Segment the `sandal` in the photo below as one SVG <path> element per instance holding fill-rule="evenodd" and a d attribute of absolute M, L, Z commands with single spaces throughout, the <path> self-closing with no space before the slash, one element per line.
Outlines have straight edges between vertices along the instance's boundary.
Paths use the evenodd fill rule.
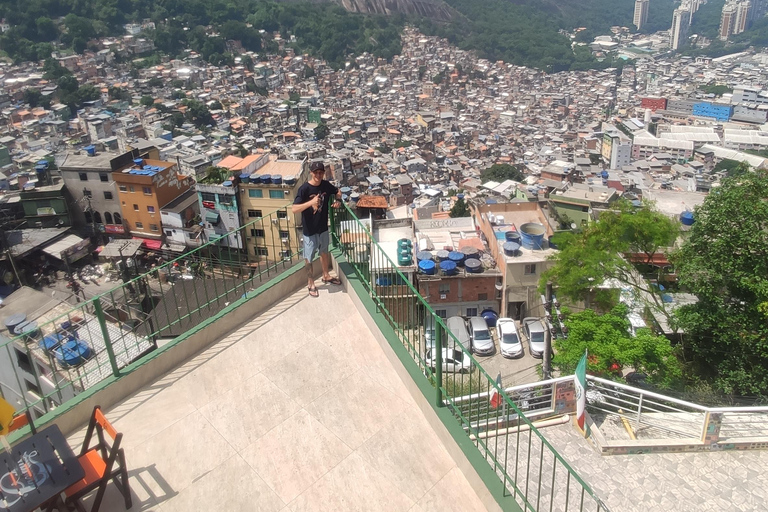
<path fill-rule="evenodd" d="M 341 285 L 342 284 L 339 278 L 335 277 L 331 277 L 330 279 L 326 280 L 327 279 L 322 279 L 322 282 L 326 284 L 339 285 Z"/>
<path fill-rule="evenodd" d="M 312 286 L 313 287 L 308 287 L 310 297 L 319 297 L 319 293 L 316 287 Z"/>

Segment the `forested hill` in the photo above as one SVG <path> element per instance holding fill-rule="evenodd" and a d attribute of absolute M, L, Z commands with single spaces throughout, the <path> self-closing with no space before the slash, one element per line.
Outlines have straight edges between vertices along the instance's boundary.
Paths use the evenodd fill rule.
<path fill-rule="evenodd" d="M 590 34 L 605 34 L 610 25 L 630 25 L 634 0 L 426 0 L 338 0 L 312 3 L 298 2 L 279 3 L 272 0 L 0 0 L 0 14 L 13 28 L 0 36 L 0 48 L 15 60 L 40 60 L 49 56 L 54 46 L 60 44 L 81 53 L 94 38 L 124 34 L 123 24 L 149 19 L 156 23 L 156 31 L 148 34 L 159 52 L 174 56 L 189 48 L 199 52 L 211 63 L 231 61 L 225 41 L 238 39 L 246 50 L 260 51 L 270 41 L 259 33 L 259 29 L 295 36 L 297 48 L 323 57 L 335 66 L 342 65 L 349 55 L 366 51 L 388 59 L 400 51 L 399 33 L 406 22 L 417 24 L 424 32 L 443 36 L 465 49 L 476 49 L 482 56 L 554 71 L 612 65 L 609 61 L 598 65 L 585 48 L 573 52 L 570 40 L 558 33 L 560 28 L 587 27 Z M 673 0 L 652 0 L 651 18 L 671 4 Z M 356 14 L 345 11 L 342 5 L 352 10 L 367 10 L 386 14 Z"/>

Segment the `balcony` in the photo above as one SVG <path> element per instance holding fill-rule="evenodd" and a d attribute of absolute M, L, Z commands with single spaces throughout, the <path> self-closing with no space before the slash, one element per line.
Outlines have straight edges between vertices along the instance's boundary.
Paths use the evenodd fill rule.
<path fill-rule="evenodd" d="M 434 313 L 373 240 L 366 226 L 345 209 L 334 223 L 345 228 L 333 234 L 335 266 L 344 283 L 342 288 L 320 284 L 320 299 L 309 298 L 301 254 L 291 253 L 284 260 L 252 263 L 253 256 L 212 241 L 158 269 L 73 308 L 58 304 L 35 318 L 38 330 L 25 332 L 1 344 L 0 359 L 13 366 L 15 351 L 26 352 L 25 361 L 46 362 L 45 375 L 35 373 L 41 364 L 16 365 L 17 381 L 29 381 L 40 393 L 15 389 L 12 376 L 2 376 L 3 395 L 20 409 L 31 409 L 38 425 L 55 421 L 77 447 L 90 410 L 99 403 L 124 436 L 132 487 L 139 510 L 187 510 L 214 496 L 205 509 L 233 510 L 257 502 L 267 510 L 409 510 L 414 509 L 519 510 L 523 507 L 582 501 L 593 511 L 601 505 L 508 398 L 494 421 L 487 396 L 495 384 L 481 369 L 454 379 L 426 366 L 420 328 L 426 315 Z M 57 346 L 42 348 L 39 341 L 57 335 L 83 341 L 93 352 L 79 361 L 63 360 Z M 106 510 L 121 510 L 118 493 L 111 488 Z M 342 241 L 350 239 L 370 245 L 365 252 Z M 546 465 L 548 473 L 521 477 L 518 468 L 534 474 Z M 247 232 L 257 223 L 272 219 L 259 219 L 241 228 Z M 19 304 L 9 300 L 6 314 Z M 560 472 L 556 490 L 552 471 Z M 509 447 L 526 451 L 512 456 Z"/>

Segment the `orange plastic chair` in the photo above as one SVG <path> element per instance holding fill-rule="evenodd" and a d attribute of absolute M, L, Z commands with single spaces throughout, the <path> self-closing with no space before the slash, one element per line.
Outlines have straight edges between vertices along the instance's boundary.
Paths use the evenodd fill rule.
<path fill-rule="evenodd" d="M 14 416 L 8 428 L 8 433 L 9 433 L 29 425 L 31 432 L 33 435 L 37 433 L 35 428 L 34 423 L 28 410 L 25 410 L 24 413 Z"/>
<path fill-rule="evenodd" d="M 65 502 L 67 506 L 74 505 L 80 512 L 86 512 L 80 499 L 94 490 L 98 488 L 91 510 L 93 512 L 98 511 L 109 481 L 114 480 L 115 485 L 124 497 L 126 509 L 130 509 L 132 504 L 124 453 L 120 445 L 123 433 L 118 433 L 101 412 L 100 406 L 96 406 L 94 410 L 87 429 L 82 449 L 78 459 L 85 472 L 85 478 L 64 491 L 66 498 Z M 91 447 L 94 431 L 99 442 Z"/>

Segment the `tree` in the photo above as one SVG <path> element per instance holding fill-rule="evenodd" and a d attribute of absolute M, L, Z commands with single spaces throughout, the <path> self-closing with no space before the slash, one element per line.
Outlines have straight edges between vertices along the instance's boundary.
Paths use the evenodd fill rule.
<path fill-rule="evenodd" d="M 523 174 L 517 167 L 507 164 L 495 164 L 481 172 L 481 181 L 484 183 L 488 181 L 493 181 L 502 182 L 508 180 L 513 180 L 521 183 L 525 176 Z"/>
<path fill-rule="evenodd" d="M 768 204 L 768 174 L 761 169 L 738 177 L 724 179 L 720 187 L 713 190 L 695 211 L 695 221 L 685 242 L 673 258 L 679 277 L 679 284 L 698 297 L 697 303 L 680 307 L 677 317 L 686 334 L 683 339 L 686 355 L 692 362 L 694 371 L 704 379 L 712 381 L 717 390 L 730 393 L 768 396 L 768 328 Z"/>
<path fill-rule="evenodd" d="M 42 97 L 42 93 L 38 90 L 34 88 L 29 88 L 24 91 L 24 103 L 28 103 L 31 108 L 35 108 L 41 103 Z"/>
<path fill-rule="evenodd" d="M 588 372 L 616 380 L 621 378 L 621 370 L 630 368 L 647 376 L 647 381 L 662 388 L 676 387 L 681 383 L 683 374 L 682 367 L 668 339 L 662 336 L 656 336 L 648 329 L 640 329 L 635 336 L 631 336 L 629 331 L 630 323 L 627 317 L 628 309 L 626 305 L 619 304 L 606 314 L 600 315 L 590 309 L 570 315 L 565 320 L 568 330 L 568 338 L 554 340 L 554 354 L 551 365 L 563 374 L 572 374 L 586 349 L 588 353 Z"/>
<path fill-rule="evenodd" d="M 379 94 L 380 90 L 379 86 L 375 81 L 370 90 L 370 92 L 373 94 Z"/>
<path fill-rule="evenodd" d="M 654 254 L 661 252 L 672 246 L 679 233 L 678 222 L 655 210 L 651 203 L 646 203 L 641 209 L 636 209 L 628 202 L 623 200 L 613 204 L 612 209 L 601 214 L 598 221 L 586 227 L 583 231 L 564 241 L 559 241 L 558 246 L 562 249 L 553 256 L 554 265 L 542 274 L 540 285 L 542 292 L 547 281 L 552 281 L 558 288 L 558 295 L 576 301 L 593 302 L 605 310 L 615 305 L 616 297 L 615 291 L 600 289 L 600 285 L 610 280 L 619 283 L 621 287 L 629 289 L 639 300 L 660 313 L 669 316 L 663 302 L 659 288 L 648 282 L 626 256 L 632 254 L 640 264 L 650 265 Z M 662 269 L 658 269 L 657 280 L 661 275 Z"/>
<path fill-rule="evenodd" d="M 326 138 L 329 132 L 329 130 L 326 124 L 321 122 L 315 127 L 314 132 L 315 138 L 318 140 L 322 140 Z"/>
<path fill-rule="evenodd" d="M 154 103 L 154 98 L 151 96 L 146 95 L 141 97 L 140 101 L 141 105 L 148 107 L 152 106 Z"/>
<path fill-rule="evenodd" d="M 463 197 L 459 197 L 451 209 L 449 214 L 451 218 L 464 217 L 469 217 L 471 214 L 469 209 Z"/>
<path fill-rule="evenodd" d="M 108 92 L 109 98 L 113 100 L 126 101 L 130 100 L 131 96 L 130 92 L 119 87 L 112 86 L 108 88 Z"/>
<path fill-rule="evenodd" d="M 47 80 L 57 80 L 62 77 L 66 75 L 71 75 L 70 71 L 53 58 L 47 58 L 43 66 L 43 78 Z"/>

